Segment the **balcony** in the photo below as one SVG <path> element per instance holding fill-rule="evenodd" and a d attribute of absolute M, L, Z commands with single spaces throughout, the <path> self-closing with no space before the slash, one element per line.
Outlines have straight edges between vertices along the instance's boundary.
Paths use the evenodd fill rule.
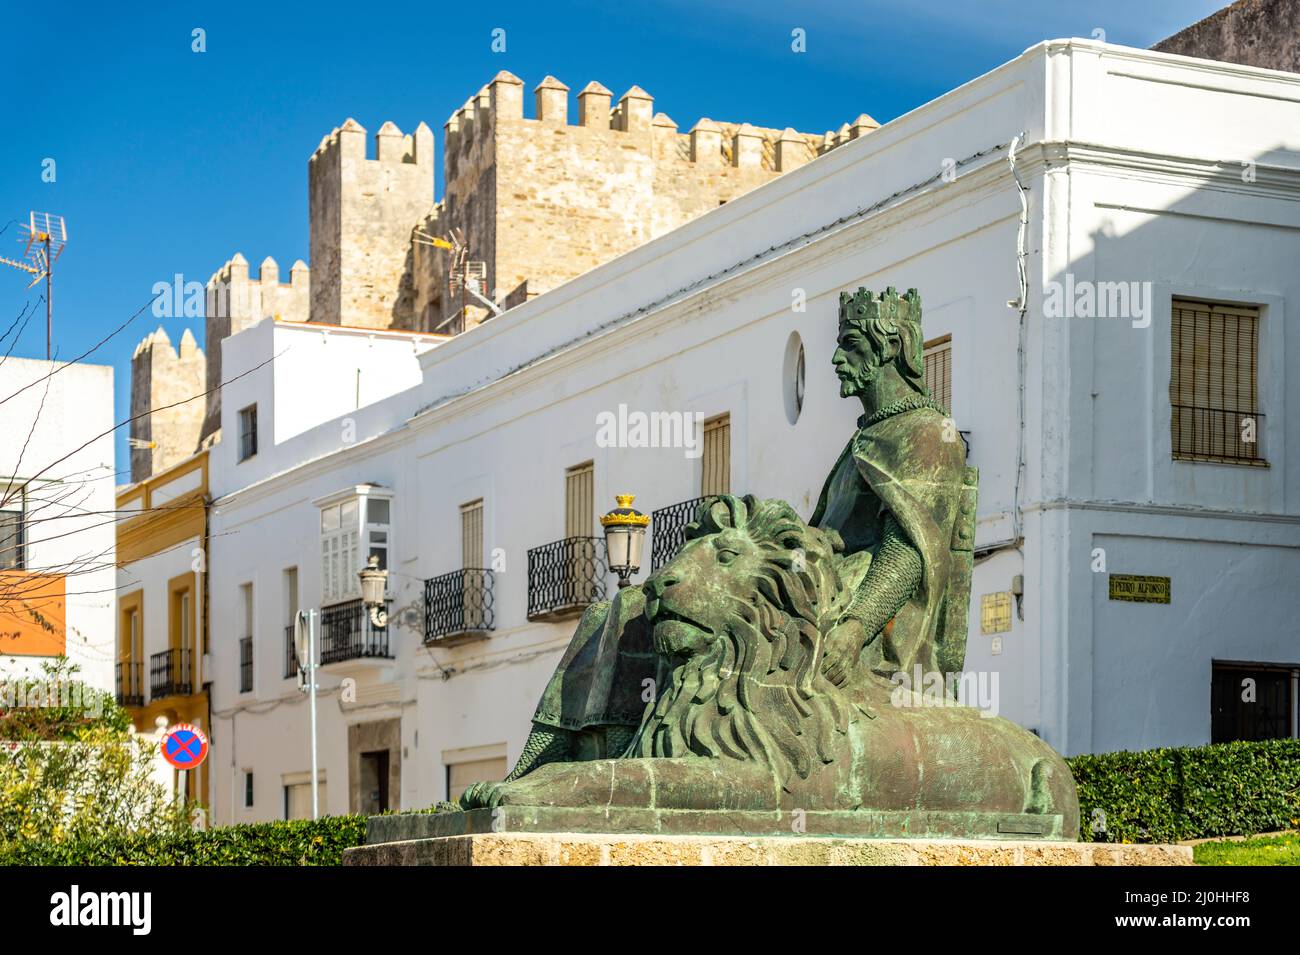
<path fill-rule="evenodd" d="M 116 664 L 116 700 L 119 705 L 126 706 L 142 706 L 144 702 L 142 666 L 141 662 L 126 661 Z"/>
<path fill-rule="evenodd" d="M 424 643 L 438 642 L 444 646 L 485 637 L 494 629 L 494 575 L 492 569 L 468 568 L 425 580 L 424 601 L 425 620 Z"/>
<path fill-rule="evenodd" d="M 253 641 L 251 636 L 239 640 L 240 662 L 240 693 L 246 693 L 251 692 L 253 688 Z"/>
<path fill-rule="evenodd" d="M 707 497 L 696 497 L 652 511 L 651 519 L 652 542 L 651 571 L 657 571 L 671 560 L 684 541 L 684 532 L 687 525 L 698 518 L 700 507 Z"/>
<path fill-rule="evenodd" d="M 388 628 L 375 627 L 371 622 L 369 612 L 360 598 L 321 609 L 320 614 L 319 650 L 321 666 L 353 660 L 391 660 Z M 386 600 L 386 609 L 391 602 Z"/>
<path fill-rule="evenodd" d="M 297 677 L 299 672 L 295 642 L 295 624 L 289 624 L 284 630 L 285 661 L 284 678 L 289 679 Z"/>
<path fill-rule="evenodd" d="M 171 649 L 150 655 L 150 699 L 155 700 L 171 696 L 187 695 L 192 692 L 191 650 L 187 649 Z"/>
<path fill-rule="evenodd" d="M 528 550 L 528 594 L 527 615 L 530 620 L 556 620 L 578 615 L 586 606 L 604 599 L 607 573 L 603 537 L 570 537 Z"/>

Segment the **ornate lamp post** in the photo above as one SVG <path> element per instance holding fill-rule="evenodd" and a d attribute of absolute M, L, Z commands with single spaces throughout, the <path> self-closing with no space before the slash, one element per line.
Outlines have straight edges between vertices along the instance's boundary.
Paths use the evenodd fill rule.
<path fill-rule="evenodd" d="M 377 628 L 386 629 L 388 616 L 385 607 L 385 596 L 388 572 L 378 568 L 378 556 L 371 556 L 366 567 L 359 571 L 361 590 L 363 603 L 369 611 L 370 622 Z"/>
<path fill-rule="evenodd" d="M 630 578 L 639 571 L 640 567 L 646 529 L 650 522 L 650 517 L 632 508 L 634 494 L 616 494 L 617 507 L 600 518 L 606 541 L 610 570 L 618 576 L 618 585 L 620 589 L 630 585 Z"/>

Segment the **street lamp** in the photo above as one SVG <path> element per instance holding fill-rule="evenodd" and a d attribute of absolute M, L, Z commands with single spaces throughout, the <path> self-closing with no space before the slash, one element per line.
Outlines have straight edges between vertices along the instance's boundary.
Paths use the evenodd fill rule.
<path fill-rule="evenodd" d="M 634 494 L 616 494 L 617 507 L 600 518 L 606 541 L 610 570 L 618 576 L 619 589 L 629 586 L 631 577 L 639 571 L 646 529 L 650 522 L 650 517 L 632 508 Z"/>
<path fill-rule="evenodd" d="M 359 573 L 363 603 L 368 608 L 371 624 L 380 629 L 386 628 L 388 616 L 385 606 L 385 596 L 388 572 L 378 567 L 378 556 L 371 555 L 366 566 Z"/>

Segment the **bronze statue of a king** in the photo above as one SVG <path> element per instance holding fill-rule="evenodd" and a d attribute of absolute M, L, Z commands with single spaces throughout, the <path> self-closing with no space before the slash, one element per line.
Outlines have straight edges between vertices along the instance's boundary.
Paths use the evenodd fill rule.
<path fill-rule="evenodd" d="M 787 815 L 798 810 L 807 834 L 1078 838 L 1078 805 L 1074 782 L 1063 759 L 1036 736 L 1006 720 L 957 703 L 950 691 L 964 668 L 978 474 L 965 465 L 964 446 L 946 409 L 930 396 L 924 383 L 920 296 L 891 289 L 841 294 L 835 367 L 842 397 L 859 399 L 864 413 L 826 480 L 816 510 L 806 523 L 785 502 L 724 495 L 706 499 L 673 559 L 639 586 L 588 608 L 541 698 L 524 751 L 506 781 L 473 785 L 461 798 L 461 808 L 530 807 L 573 829 L 590 828 L 594 809 L 601 825 L 654 832 L 788 832 Z M 938 699 L 914 685 L 918 672 L 950 689 Z"/>

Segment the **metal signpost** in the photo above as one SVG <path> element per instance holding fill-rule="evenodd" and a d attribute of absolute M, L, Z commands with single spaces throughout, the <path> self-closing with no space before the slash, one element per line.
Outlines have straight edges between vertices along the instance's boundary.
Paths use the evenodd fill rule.
<path fill-rule="evenodd" d="M 308 692 L 310 709 L 311 786 L 312 806 L 312 820 L 319 819 L 317 735 L 316 668 L 316 628 L 317 610 L 299 610 L 295 623 L 295 650 L 300 672 L 300 688 Z"/>

